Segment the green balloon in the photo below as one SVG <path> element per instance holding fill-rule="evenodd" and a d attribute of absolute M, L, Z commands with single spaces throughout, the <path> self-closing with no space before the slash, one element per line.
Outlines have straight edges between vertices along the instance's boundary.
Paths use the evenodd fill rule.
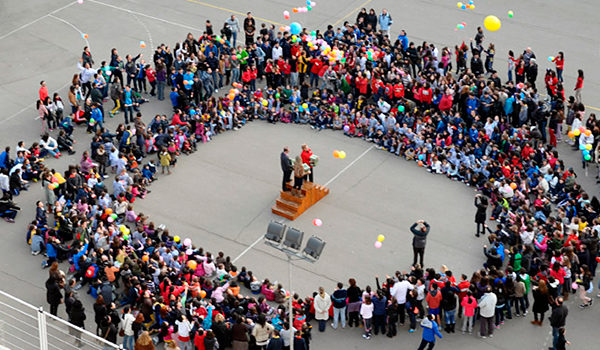
<path fill-rule="evenodd" d="M 399 105 L 401 106 L 398 106 L 398 110 L 399 112 L 403 112 L 405 111 L 405 107 L 403 105 Z"/>
<path fill-rule="evenodd" d="M 275 96 L 277 98 L 281 97 L 280 96 L 280 93 L 276 93 Z"/>
<path fill-rule="evenodd" d="M 312 10 L 312 7 L 311 6 L 307 6 L 307 10 L 310 11 Z"/>
<path fill-rule="evenodd" d="M 243 57 L 239 54 L 237 54 L 236 57 L 237 59 L 241 59 Z"/>
<path fill-rule="evenodd" d="M 314 31 L 311 31 L 311 36 L 316 37 L 316 31 L 312 30 Z"/>
<path fill-rule="evenodd" d="M 587 161 L 591 160 L 591 156 L 589 154 L 585 156 L 584 159 Z"/>

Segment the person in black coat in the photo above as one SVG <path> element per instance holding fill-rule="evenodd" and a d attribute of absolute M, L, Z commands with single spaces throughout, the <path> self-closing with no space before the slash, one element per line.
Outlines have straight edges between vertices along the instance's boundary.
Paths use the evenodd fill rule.
<path fill-rule="evenodd" d="M 478 208 L 475 216 L 476 228 L 477 231 L 475 236 L 480 237 L 480 234 L 485 234 L 485 230 L 486 212 L 488 205 L 488 201 L 486 197 L 478 193 L 475 197 L 474 205 Z"/>
<path fill-rule="evenodd" d="M 108 314 L 102 322 L 101 331 L 101 337 L 106 340 L 113 343 L 117 343 L 117 336 L 118 332 L 117 327 L 114 323 L 109 315 Z"/>
<path fill-rule="evenodd" d="M 281 167 L 283 172 L 282 189 L 284 191 L 288 191 L 292 190 L 286 187 L 286 184 L 291 181 L 291 176 L 293 169 L 291 165 L 291 161 L 288 155 L 289 153 L 289 149 L 287 146 L 283 148 L 283 151 L 280 156 Z"/>
<path fill-rule="evenodd" d="M 81 301 L 76 299 L 71 308 L 71 311 L 69 315 L 69 322 L 74 325 L 81 328 L 85 329 L 84 322 L 86 318 L 85 309 Z M 75 343 L 78 347 L 82 345 L 81 340 L 81 331 L 71 327 L 68 332 L 76 337 Z"/>
<path fill-rule="evenodd" d="M 45 284 L 47 291 L 47 301 L 50 305 L 50 313 L 55 316 L 57 315 L 58 306 L 63 302 L 63 298 L 58 282 L 54 278 L 50 277 Z"/>

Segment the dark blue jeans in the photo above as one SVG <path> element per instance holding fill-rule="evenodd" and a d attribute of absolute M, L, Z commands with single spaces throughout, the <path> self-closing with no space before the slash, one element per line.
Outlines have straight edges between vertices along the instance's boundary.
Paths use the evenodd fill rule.
<path fill-rule="evenodd" d="M 318 326 L 319 332 L 324 332 L 326 327 L 326 322 L 328 321 L 324 320 L 318 320 Z"/>

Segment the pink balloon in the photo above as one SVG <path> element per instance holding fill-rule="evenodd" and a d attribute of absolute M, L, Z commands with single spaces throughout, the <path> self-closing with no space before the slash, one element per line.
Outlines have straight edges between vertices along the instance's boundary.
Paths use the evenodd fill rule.
<path fill-rule="evenodd" d="M 382 246 L 382 242 L 376 241 L 374 244 L 375 248 L 380 249 Z"/>
<path fill-rule="evenodd" d="M 192 255 L 193 254 L 193 250 L 191 248 L 186 250 L 186 255 Z"/>
<path fill-rule="evenodd" d="M 192 241 L 191 240 L 190 238 L 186 238 L 185 240 L 184 238 L 184 246 L 188 247 L 191 246 Z"/>
<path fill-rule="evenodd" d="M 114 222 L 114 219 L 113 218 L 109 216 L 107 219 L 108 222 L 110 223 Z"/>
<path fill-rule="evenodd" d="M 571 289 L 578 289 L 579 285 L 575 282 L 573 282 L 571 287 L 573 288 Z"/>
<path fill-rule="evenodd" d="M 313 225 L 319 227 L 322 225 L 322 220 L 317 218 L 316 217 L 313 221 Z"/>

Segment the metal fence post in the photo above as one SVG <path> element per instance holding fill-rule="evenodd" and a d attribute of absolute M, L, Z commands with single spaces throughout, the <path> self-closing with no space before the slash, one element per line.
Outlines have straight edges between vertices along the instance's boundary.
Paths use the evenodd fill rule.
<path fill-rule="evenodd" d="M 38 329 L 40 346 L 40 350 L 48 350 L 48 341 L 47 337 L 46 320 L 45 315 L 43 309 L 43 307 L 39 307 L 37 315 L 38 321 Z"/>

